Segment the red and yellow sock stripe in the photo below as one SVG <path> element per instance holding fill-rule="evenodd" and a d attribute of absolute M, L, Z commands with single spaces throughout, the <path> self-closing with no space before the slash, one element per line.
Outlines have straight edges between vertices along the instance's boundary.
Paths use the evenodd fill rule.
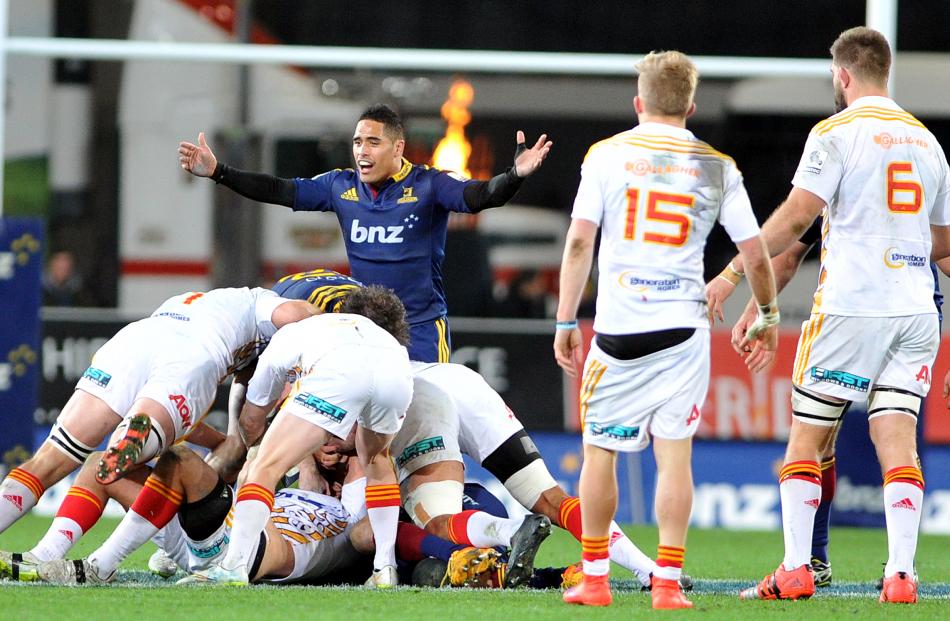
<path fill-rule="evenodd" d="M 816 461 L 809 461 L 805 460 L 790 462 L 784 465 L 779 474 L 779 483 L 792 479 L 802 480 L 820 485 L 821 481 L 821 469 L 819 465 Z"/>
<path fill-rule="evenodd" d="M 450 517 L 447 523 L 448 539 L 456 544 L 468 545 L 472 545 L 467 532 L 467 526 L 469 519 L 478 511 L 474 510 L 466 510 Z"/>
<path fill-rule="evenodd" d="M 671 567 L 682 568 L 684 563 L 685 555 L 685 547 L 659 545 L 656 564 L 660 567 Z"/>
<path fill-rule="evenodd" d="M 37 477 L 26 471 L 21 468 L 14 468 L 7 476 L 9 478 L 22 484 L 34 495 L 37 500 L 44 494 L 45 488 Z"/>
<path fill-rule="evenodd" d="M 582 559 L 586 561 L 593 561 L 609 558 L 609 535 L 602 537 L 593 537 L 581 536 L 582 552 Z"/>
<path fill-rule="evenodd" d="M 820 462 L 820 470 L 823 472 L 830 469 L 835 466 L 836 460 L 834 456 L 832 456 Z"/>
<path fill-rule="evenodd" d="M 70 499 L 74 501 L 85 502 L 89 502 L 100 514 L 104 508 L 104 502 L 100 499 L 89 490 L 78 486 L 73 486 L 66 492 L 66 498 L 61 506 L 60 511 L 61 512 L 66 500 Z M 60 513 L 57 513 L 57 517 L 61 517 Z"/>
<path fill-rule="evenodd" d="M 236 497 L 236 502 L 249 501 L 257 501 L 266 505 L 269 509 L 273 508 L 274 502 L 274 493 L 273 491 L 255 483 L 245 483 L 239 490 Z"/>
<path fill-rule="evenodd" d="M 883 485 L 885 486 L 891 483 L 898 482 L 908 483 L 916 486 L 923 490 L 925 486 L 924 479 L 921 470 L 914 466 L 906 466 L 902 467 L 894 468 L 885 473 Z"/>
<path fill-rule="evenodd" d="M 183 494 L 173 489 L 157 479 L 153 476 L 149 476 L 144 483 L 144 487 L 153 491 L 175 505 L 181 505 L 183 501 Z"/>
<path fill-rule="evenodd" d="M 366 487 L 365 496 L 367 509 L 387 507 L 393 506 L 397 507 L 401 505 L 400 489 L 398 484 L 386 484 L 384 485 L 372 485 Z"/>
<path fill-rule="evenodd" d="M 580 512 L 580 499 L 576 497 L 568 497 L 560 505 L 558 513 L 558 525 L 564 529 L 571 530 L 570 525 L 574 516 L 574 512 L 579 518 Z"/>

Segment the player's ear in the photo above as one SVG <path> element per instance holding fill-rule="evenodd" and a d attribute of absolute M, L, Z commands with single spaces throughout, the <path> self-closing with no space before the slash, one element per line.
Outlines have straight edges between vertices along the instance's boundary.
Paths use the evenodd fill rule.
<path fill-rule="evenodd" d="M 852 80 L 850 73 L 845 67 L 838 67 L 838 73 L 839 81 L 843 88 L 848 88 Z"/>
<path fill-rule="evenodd" d="M 697 108 L 695 102 L 691 102 L 690 106 L 687 111 L 685 117 L 685 118 L 689 118 L 695 113 Z"/>
<path fill-rule="evenodd" d="M 394 146 L 394 155 L 398 158 L 402 158 L 405 146 L 405 139 L 400 139 L 395 141 Z"/>
<path fill-rule="evenodd" d="M 644 113 L 644 108 L 643 101 L 638 94 L 633 100 L 633 106 L 635 111 L 638 116 Z"/>

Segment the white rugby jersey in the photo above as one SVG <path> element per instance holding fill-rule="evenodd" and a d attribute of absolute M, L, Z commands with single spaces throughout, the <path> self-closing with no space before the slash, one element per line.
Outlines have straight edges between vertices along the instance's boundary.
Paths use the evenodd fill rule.
<path fill-rule="evenodd" d="M 287 325 L 276 332 L 267 348 L 260 357 L 254 375 L 249 383 L 246 399 L 254 404 L 262 406 L 268 404 L 279 396 L 286 381 L 295 381 L 308 374 L 328 353 L 357 346 L 372 347 L 401 351 L 405 359 L 406 376 L 409 369 L 408 353 L 392 335 L 363 315 L 334 313 L 318 315 Z M 392 369 L 396 373 L 402 370 Z"/>
<path fill-rule="evenodd" d="M 735 243 L 749 239 L 760 233 L 740 174 L 733 160 L 701 141 L 688 130 L 659 123 L 643 123 L 634 128 L 597 143 L 590 148 L 582 166 L 582 177 L 571 216 L 591 221 L 602 227 L 598 260 L 599 274 L 594 331 L 603 334 L 629 334 L 683 327 L 708 328 L 702 259 L 706 240 L 715 222 L 719 221 Z"/>
<path fill-rule="evenodd" d="M 306 544 L 336 536 L 344 532 L 350 522 L 350 515 L 338 499 L 312 491 L 288 488 L 277 491 L 271 513 L 271 520 L 283 537 L 295 545 Z"/>
<path fill-rule="evenodd" d="M 278 296 L 272 291 L 260 288 L 249 289 L 245 287 L 217 289 L 206 292 L 190 292 L 170 298 L 154 311 L 148 321 L 159 323 L 186 337 L 190 342 L 201 346 L 211 354 L 221 378 L 246 366 L 256 358 L 277 330 L 271 319 L 274 310 L 287 300 Z"/>
<path fill-rule="evenodd" d="M 930 266 L 931 238 L 929 224 L 950 224 L 950 174 L 945 156 L 935 137 L 916 119 L 888 98 L 872 96 L 859 98 L 845 110 L 817 124 L 809 134 L 800 164 L 792 183 L 824 200 L 821 270 L 812 312 L 849 316 L 899 316 L 937 312 L 933 302 L 934 282 Z"/>

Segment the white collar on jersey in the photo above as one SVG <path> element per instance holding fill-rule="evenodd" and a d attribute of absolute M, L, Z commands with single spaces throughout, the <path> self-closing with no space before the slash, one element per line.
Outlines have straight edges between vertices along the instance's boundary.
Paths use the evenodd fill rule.
<path fill-rule="evenodd" d="M 645 122 L 637 125 L 630 131 L 637 133 L 666 135 L 683 139 L 695 139 L 694 135 L 690 130 L 663 123 L 653 122 Z"/>
<path fill-rule="evenodd" d="M 885 107 L 897 110 L 902 110 L 902 108 L 892 99 L 888 97 L 870 95 L 861 97 L 853 101 L 846 109 L 847 110 L 865 106 Z"/>

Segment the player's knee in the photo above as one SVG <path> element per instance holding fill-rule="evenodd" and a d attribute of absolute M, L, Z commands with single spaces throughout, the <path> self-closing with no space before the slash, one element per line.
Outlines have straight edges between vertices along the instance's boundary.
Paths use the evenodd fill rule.
<path fill-rule="evenodd" d="M 868 401 L 868 421 L 884 416 L 896 414 L 911 418 L 915 426 L 918 417 L 922 401 L 921 397 L 909 391 L 892 387 L 875 387 L 870 393 Z"/>
<path fill-rule="evenodd" d="M 523 428 L 505 440 L 498 448 L 482 461 L 482 466 L 500 480 L 516 500 L 526 508 L 531 509 L 538 503 L 544 492 L 558 486 L 545 465 L 536 446 Z"/>
<path fill-rule="evenodd" d="M 416 525 L 438 535 L 433 529 L 443 529 L 449 517 L 462 511 L 463 483 L 453 480 L 422 483 L 404 495 L 403 506 Z"/>
<path fill-rule="evenodd" d="M 55 449 L 62 455 L 77 465 L 82 465 L 88 458 L 95 448 L 87 445 L 78 440 L 76 436 L 65 428 L 65 427 L 57 422 L 51 430 L 45 444 Z"/>
<path fill-rule="evenodd" d="M 836 425 L 850 405 L 850 401 L 842 401 L 822 396 L 816 396 L 793 385 L 792 400 L 793 417 L 802 423 L 825 427 L 832 427 Z"/>

